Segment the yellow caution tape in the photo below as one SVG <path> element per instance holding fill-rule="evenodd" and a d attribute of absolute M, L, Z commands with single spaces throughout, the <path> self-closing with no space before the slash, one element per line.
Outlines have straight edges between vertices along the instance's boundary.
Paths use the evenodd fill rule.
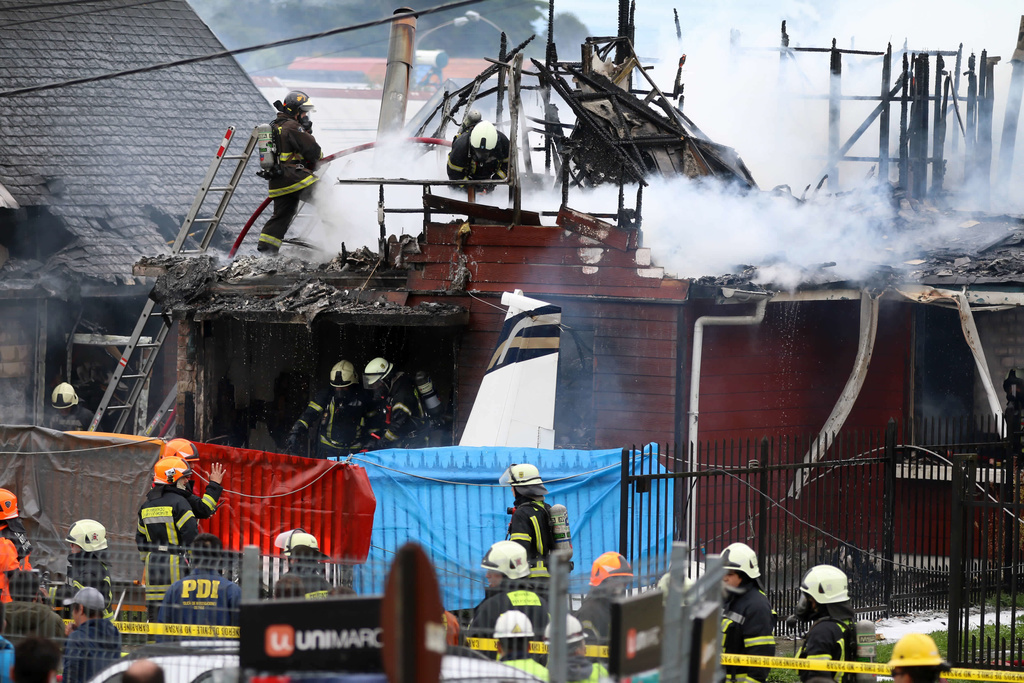
<path fill-rule="evenodd" d="M 487 651 L 497 651 L 497 640 L 485 638 L 466 638 L 467 647 L 474 650 Z M 586 647 L 586 656 L 591 657 L 603 658 L 607 659 L 609 648 L 606 646 L 598 646 L 592 645 Z M 530 641 L 529 646 L 529 652 L 532 654 L 546 654 L 548 650 L 547 644 L 539 641 Z"/>
<path fill-rule="evenodd" d="M 227 639 L 239 639 L 239 627 L 177 624 L 148 623 L 144 622 L 117 621 L 112 623 L 122 634 L 209 637 Z M 64 620 L 67 625 L 72 620 Z"/>
<path fill-rule="evenodd" d="M 890 676 L 891 668 L 885 664 L 848 661 L 816 660 L 776 657 L 722 654 L 721 663 L 727 666 L 739 665 L 766 668 L 776 668 L 838 672 L 847 672 Z M 950 671 L 941 674 L 944 678 L 957 680 L 988 681 L 995 683 L 1024 683 L 1024 672 L 1010 671 L 954 668 Z"/>

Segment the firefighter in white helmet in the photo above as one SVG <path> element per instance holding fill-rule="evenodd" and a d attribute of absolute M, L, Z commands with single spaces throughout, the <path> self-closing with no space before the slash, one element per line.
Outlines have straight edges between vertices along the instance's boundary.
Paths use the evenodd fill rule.
<path fill-rule="evenodd" d="M 70 383 L 65 382 L 57 385 L 51 393 L 51 407 L 53 411 L 48 415 L 47 426 L 52 429 L 63 431 L 87 430 L 91 424 L 94 414 L 79 403 L 79 399 L 76 391 Z"/>
<path fill-rule="evenodd" d="M 427 445 L 424 424 L 424 414 L 413 379 L 407 374 L 399 370 L 384 357 L 376 357 L 368 363 L 363 372 L 363 384 L 371 394 L 372 408 L 367 416 L 368 436 L 365 442 L 371 449 L 394 448 L 412 448 Z"/>
<path fill-rule="evenodd" d="M 285 450 L 294 455 L 305 454 L 305 439 L 308 433 L 316 433 L 317 443 L 314 452 L 316 457 L 323 459 L 345 457 L 359 450 L 364 428 L 365 416 L 370 406 L 368 392 L 361 386 L 359 377 L 352 362 L 342 359 L 332 367 L 329 374 L 330 386 L 323 389 L 311 400 L 292 428 L 286 441 Z"/>
<path fill-rule="evenodd" d="M 529 575 L 530 569 L 525 549 L 520 544 L 510 541 L 498 541 L 491 546 L 482 560 L 481 567 L 485 569 L 488 586 L 485 590 L 485 598 L 475 609 L 468 631 L 470 637 L 489 637 L 500 615 L 511 610 L 519 610 L 527 615 L 537 630 L 543 629 L 548 623 L 548 609 L 546 601 L 525 582 Z"/>
<path fill-rule="evenodd" d="M 761 575 L 756 554 L 748 545 L 738 542 L 726 547 L 722 553 L 725 574 L 723 581 L 722 645 L 724 653 L 744 655 L 775 656 L 776 644 L 773 635 L 777 617 L 762 589 L 759 579 Z M 725 669 L 727 682 L 766 681 L 769 673 L 769 669 L 728 665 Z"/>
<path fill-rule="evenodd" d="M 536 636 L 534 627 L 528 616 L 519 610 L 511 610 L 500 615 L 497 620 L 494 628 L 493 637 L 498 640 L 497 650 L 498 660 L 504 664 L 517 668 L 544 681 L 548 681 L 548 671 L 529 653 L 529 641 Z"/>
<path fill-rule="evenodd" d="M 550 521 L 550 505 L 544 502 L 544 498 L 548 491 L 536 466 L 529 464 L 513 464 L 507 468 L 500 478 L 498 483 L 511 487 L 514 495 L 514 507 L 509 509 L 512 516 L 508 528 L 508 539 L 520 544 L 526 551 L 530 564 L 530 579 L 537 588 L 545 588 L 550 575 L 548 567 L 548 557 L 554 548 L 554 541 Z"/>
<path fill-rule="evenodd" d="M 275 546 L 281 549 L 284 556 L 288 558 L 288 570 L 280 578 L 292 577 L 302 580 L 302 597 L 308 600 L 326 599 L 332 591 L 332 585 L 325 579 L 323 566 L 328 557 L 319 549 L 319 544 L 315 536 L 301 529 L 294 529 L 279 534 L 275 540 Z"/>
<path fill-rule="evenodd" d="M 481 180 L 506 179 L 508 172 L 510 149 L 510 142 L 506 135 L 495 128 L 494 124 L 488 121 L 480 121 L 467 133 L 462 134 L 454 139 L 448 158 L 447 171 L 450 180 Z"/>
<path fill-rule="evenodd" d="M 799 588 L 800 593 L 795 614 L 798 621 L 811 622 L 804 644 L 797 654 L 798 658 L 826 661 L 855 660 L 856 656 L 856 641 L 855 618 L 848 592 L 848 580 L 846 574 L 838 568 L 828 565 L 819 565 L 810 569 L 805 575 Z M 832 677 L 839 681 L 854 680 L 854 674 L 840 674 L 836 676 L 830 672 L 812 671 L 799 671 L 802 682 L 814 677 Z"/>
<path fill-rule="evenodd" d="M 586 634 L 580 621 L 572 615 L 566 615 L 566 635 L 568 655 L 567 660 L 567 683 L 596 683 L 609 677 L 609 672 L 603 663 L 593 661 L 586 656 Z M 552 635 L 552 625 L 548 624 L 545 630 L 545 641 L 550 643 Z"/>
<path fill-rule="evenodd" d="M 70 588 L 67 595 L 61 595 L 61 599 L 72 597 L 82 588 L 91 587 L 100 591 L 105 601 L 104 617 L 110 619 L 113 615 L 111 609 L 112 598 L 111 581 L 108 563 L 106 529 L 100 522 L 90 519 L 82 519 L 72 524 L 65 539 L 69 544 L 69 550 L 66 583 Z"/>

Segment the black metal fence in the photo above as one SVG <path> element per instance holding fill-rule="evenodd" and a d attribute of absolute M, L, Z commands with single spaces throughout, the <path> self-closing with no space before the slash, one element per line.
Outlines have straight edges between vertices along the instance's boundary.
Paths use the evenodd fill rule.
<path fill-rule="evenodd" d="M 951 557 L 961 556 L 955 546 L 955 463 L 967 458 L 982 463 L 1009 463 L 1010 440 L 1002 436 L 1002 421 L 991 418 L 909 421 L 874 430 L 845 431 L 830 439 L 785 437 L 740 442 L 698 443 L 694 449 L 649 446 L 639 451 L 623 451 L 621 551 L 649 575 L 666 569 L 672 541 L 689 541 L 698 560 L 704 555 L 720 553 L 729 543 L 742 541 L 758 553 L 765 590 L 781 618 L 793 612 L 802 575 L 814 564 L 832 564 L 848 574 L 855 611 L 870 617 L 924 610 L 944 610 L 950 606 Z M 973 583 L 963 602 L 975 605 L 985 591 Z M 643 557 L 637 549 L 652 541 L 657 550 Z M 1004 513 L 1003 521 L 1016 519 Z"/>

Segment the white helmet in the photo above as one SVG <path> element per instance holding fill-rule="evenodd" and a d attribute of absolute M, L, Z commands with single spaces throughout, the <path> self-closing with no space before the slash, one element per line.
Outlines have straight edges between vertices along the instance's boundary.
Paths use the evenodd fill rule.
<path fill-rule="evenodd" d="M 76 393 L 71 384 L 65 382 L 58 385 L 52 392 L 51 401 L 52 407 L 59 409 L 64 409 L 72 407 L 78 404 L 78 398 Z"/>
<path fill-rule="evenodd" d="M 510 579 L 520 579 L 529 575 L 530 569 L 526 551 L 519 543 L 503 540 L 493 544 L 482 559 L 481 567 L 500 573 Z"/>
<path fill-rule="evenodd" d="M 819 604 L 830 604 L 843 602 L 849 600 L 848 589 L 848 579 L 845 573 L 838 568 L 828 565 L 819 565 L 812 568 L 806 573 L 800 586 L 800 590 Z"/>
<path fill-rule="evenodd" d="M 534 637 L 534 631 L 532 623 L 528 616 L 523 612 L 516 610 L 511 610 L 501 614 L 498 618 L 495 624 L 493 637 L 497 639 L 508 638 L 517 638 Z"/>
<path fill-rule="evenodd" d="M 382 357 L 377 357 L 372 360 L 366 365 L 363 375 L 364 386 L 370 388 L 378 382 L 386 377 L 393 370 L 393 365 L 388 361 Z"/>
<path fill-rule="evenodd" d="M 491 152 L 496 149 L 498 141 L 498 132 L 493 124 L 488 121 L 481 121 L 474 126 L 470 134 L 470 144 L 473 149 L 482 151 Z"/>
<path fill-rule="evenodd" d="M 572 645 L 582 642 L 585 638 L 584 630 L 580 621 L 575 616 L 567 615 L 566 620 L 566 632 L 567 644 Z M 552 625 L 550 622 L 545 629 L 545 640 L 550 641 L 552 634 Z"/>
<path fill-rule="evenodd" d="M 318 541 L 313 535 L 308 533 L 301 529 L 296 529 L 280 533 L 275 540 L 275 546 L 281 549 L 284 555 L 290 557 L 295 549 L 302 547 L 309 548 L 320 554 Z"/>
<path fill-rule="evenodd" d="M 358 382 L 358 378 L 354 366 L 350 361 L 342 360 L 334 365 L 330 372 L 330 384 L 334 387 L 341 388 L 350 386 Z"/>
<path fill-rule="evenodd" d="M 523 486 L 543 484 L 538 468 L 531 464 L 513 464 L 504 471 L 499 480 L 500 485 L 513 486 Z"/>
<path fill-rule="evenodd" d="M 94 552 L 108 548 L 105 527 L 97 521 L 90 519 L 83 519 L 74 523 L 71 527 L 65 540 L 80 547 L 87 552 Z"/>
<path fill-rule="evenodd" d="M 760 577 L 757 557 L 754 551 L 746 544 L 740 542 L 736 542 L 726 547 L 722 553 L 723 566 L 728 570 L 743 574 L 752 580 Z"/>

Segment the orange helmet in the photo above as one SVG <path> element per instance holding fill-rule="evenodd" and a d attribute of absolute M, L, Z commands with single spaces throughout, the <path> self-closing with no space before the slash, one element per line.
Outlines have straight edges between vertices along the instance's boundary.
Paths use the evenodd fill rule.
<path fill-rule="evenodd" d="M 154 484 L 166 484 L 173 485 L 180 479 L 191 475 L 192 471 L 184 459 L 174 456 L 161 458 L 154 467 Z"/>
<path fill-rule="evenodd" d="M 169 441 L 164 445 L 161 457 L 177 457 L 182 459 L 187 463 L 198 461 L 199 457 L 198 450 L 192 442 L 182 438 L 176 438 Z"/>
<path fill-rule="evenodd" d="M 0 520 L 5 520 L 15 518 L 19 516 L 17 501 L 17 497 L 10 491 L 6 489 L 0 488 Z"/>
<path fill-rule="evenodd" d="M 610 577 L 633 577 L 631 566 L 627 559 L 617 552 L 612 551 L 601 554 L 595 561 L 592 566 L 591 577 L 589 582 L 591 586 L 597 586 Z"/>

